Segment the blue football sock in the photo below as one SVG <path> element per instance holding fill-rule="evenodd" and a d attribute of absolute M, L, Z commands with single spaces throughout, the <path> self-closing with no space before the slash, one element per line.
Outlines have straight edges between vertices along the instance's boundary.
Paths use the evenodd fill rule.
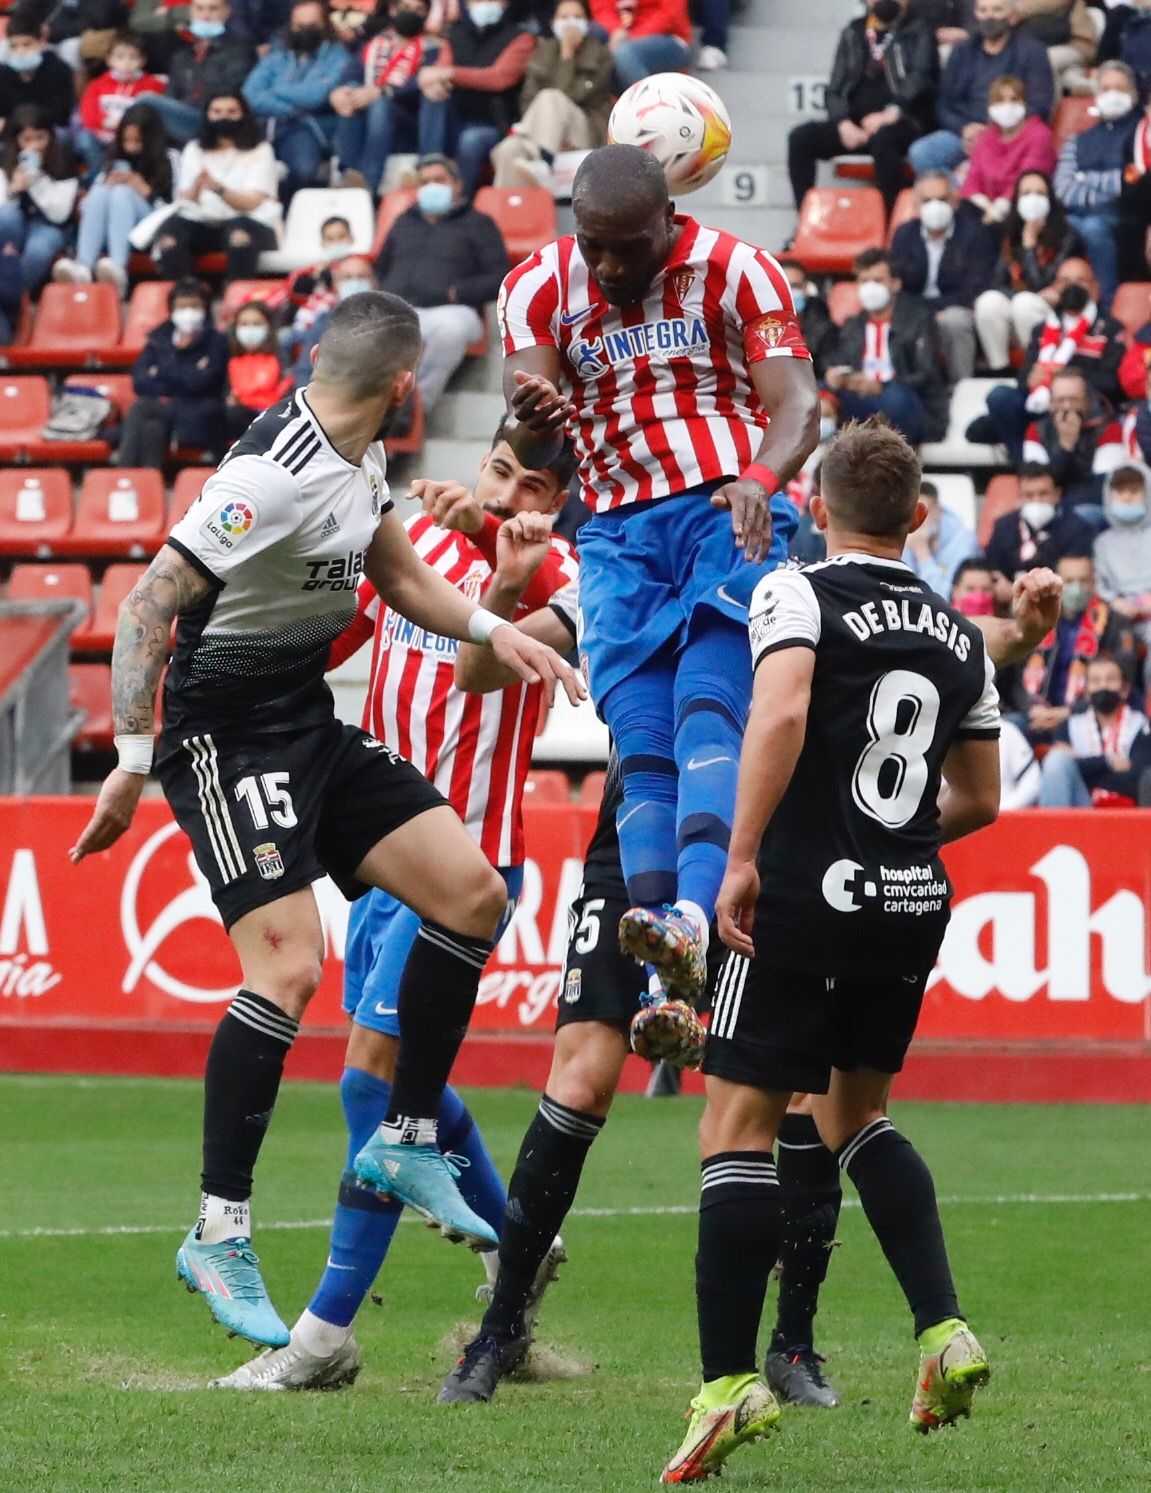
<path fill-rule="evenodd" d="M 466 1158 L 470 1164 L 461 1171 L 458 1181 L 459 1190 L 469 1206 L 498 1233 L 502 1226 L 507 1199 L 505 1186 L 488 1153 L 478 1126 L 457 1093 L 450 1086 L 445 1090 L 438 1117 L 438 1143 L 443 1153 L 451 1152 Z"/>
<path fill-rule="evenodd" d="M 623 801 L 617 814 L 621 862 L 630 900 L 635 904 L 657 906 L 676 900 L 676 826 L 677 772 L 673 748 L 672 717 L 673 675 L 670 663 L 653 660 L 647 667 L 611 690 L 602 703 L 602 715 L 611 730 L 620 761 Z"/>

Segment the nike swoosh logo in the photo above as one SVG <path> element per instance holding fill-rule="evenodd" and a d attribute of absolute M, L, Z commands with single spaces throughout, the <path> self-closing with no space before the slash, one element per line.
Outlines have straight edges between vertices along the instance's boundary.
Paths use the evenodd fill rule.
<path fill-rule="evenodd" d="M 377 1003 L 375 1009 L 375 1014 L 382 1016 L 398 1015 L 398 1008 L 392 1008 L 388 1007 L 383 1003 Z"/>
<path fill-rule="evenodd" d="M 569 327 L 585 317 L 590 314 L 592 308 L 589 306 L 578 311 L 561 315 L 561 324 Z"/>
<path fill-rule="evenodd" d="M 718 596 L 730 605 L 744 612 L 748 610 L 747 606 L 743 603 L 730 596 L 726 589 L 723 585 L 719 585 L 716 589 Z"/>
<path fill-rule="evenodd" d="M 723 755 L 700 761 L 690 759 L 687 765 L 688 770 L 693 770 L 705 768 L 710 766 L 732 761 L 732 757 Z"/>

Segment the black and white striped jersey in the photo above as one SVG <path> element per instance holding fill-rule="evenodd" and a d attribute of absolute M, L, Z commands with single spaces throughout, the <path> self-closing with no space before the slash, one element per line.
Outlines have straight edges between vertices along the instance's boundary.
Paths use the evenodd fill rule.
<path fill-rule="evenodd" d="M 374 443 L 358 466 L 337 453 L 307 404 L 306 391 L 297 391 L 259 417 L 207 481 L 199 498 L 174 528 L 168 542 L 214 585 L 209 598 L 179 618 L 175 650 L 164 688 L 164 732 L 185 735 L 229 728 L 260 732 L 292 730 L 333 717 L 332 695 L 323 679 L 330 643 L 352 620 L 366 553 L 382 515 L 391 509 L 383 444 Z"/>

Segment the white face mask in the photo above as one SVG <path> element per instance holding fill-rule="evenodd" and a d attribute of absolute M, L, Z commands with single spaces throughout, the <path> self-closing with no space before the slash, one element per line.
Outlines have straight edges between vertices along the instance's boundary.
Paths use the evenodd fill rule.
<path fill-rule="evenodd" d="M 1020 195 L 1017 204 L 1017 210 L 1022 221 L 1026 223 L 1040 222 L 1046 220 L 1050 211 L 1050 198 L 1043 192 L 1028 192 Z"/>
<path fill-rule="evenodd" d="M 1096 96 L 1096 108 L 1101 118 L 1106 121 L 1118 120 L 1128 114 L 1134 106 L 1134 102 L 1130 94 L 1121 89 L 1107 89 Z"/>
<path fill-rule="evenodd" d="M 205 321 L 205 311 L 199 307 L 179 307 L 172 311 L 171 319 L 178 332 L 184 335 L 194 334 L 203 328 Z"/>
<path fill-rule="evenodd" d="M 864 281 L 859 284 L 858 291 L 860 302 L 867 313 L 874 313 L 884 310 L 891 302 L 891 292 L 887 286 L 875 281 Z"/>
<path fill-rule="evenodd" d="M 235 329 L 236 339 L 242 348 L 252 350 L 262 345 L 267 338 L 268 330 L 264 324 L 247 323 L 238 325 Z"/>
<path fill-rule="evenodd" d="M 371 291 L 375 288 L 373 282 L 365 277 L 344 278 L 336 287 L 338 299 L 342 301 L 356 294 Z"/>
<path fill-rule="evenodd" d="M 1035 500 L 1024 503 L 1021 508 L 1021 514 L 1023 518 L 1034 531 L 1041 531 L 1046 529 L 1055 516 L 1055 507 L 1051 502 Z"/>
<path fill-rule="evenodd" d="M 823 415 L 820 419 L 820 434 L 819 438 L 821 443 L 828 443 L 834 436 L 837 429 L 837 421 L 835 416 Z"/>
<path fill-rule="evenodd" d="M 950 228 L 954 220 L 954 211 L 950 203 L 941 199 L 930 199 L 922 204 L 920 211 L 920 222 L 930 232 L 942 232 Z"/>
<path fill-rule="evenodd" d="M 341 241 L 322 245 L 320 252 L 322 258 L 329 261 L 336 261 L 353 252 L 355 246 L 349 241 Z"/>
<path fill-rule="evenodd" d="M 562 41 L 569 35 L 577 36 L 581 39 L 587 35 L 589 24 L 586 18 L 580 17 L 566 17 L 555 20 L 552 24 L 553 35 L 556 39 Z"/>
<path fill-rule="evenodd" d="M 1012 130 L 1022 123 L 1026 113 L 1025 106 L 1022 102 L 1014 101 L 1005 101 L 988 106 L 989 119 L 1002 130 Z"/>
<path fill-rule="evenodd" d="M 504 7 L 496 0 L 475 0 L 475 2 L 467 7 L 467 13 L 473 24 L 478 29 L 484 29 L 497 25 L 503 17 Z"/>

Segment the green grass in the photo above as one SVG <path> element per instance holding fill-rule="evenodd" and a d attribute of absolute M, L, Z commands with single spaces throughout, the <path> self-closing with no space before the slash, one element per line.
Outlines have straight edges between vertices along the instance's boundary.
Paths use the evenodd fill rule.
<path fill-rule="evenodd" d="M 460 1320 L 474 1320 L 478 1262 L 414 1226 L 404 1226 L 377 1286 L 384 1304 L 365 1308 L 357 1328 L 368 1364 L 356 1387 L 339 1395 L 231 1396 L 198 1388 L 245 1356 L 174 1281 L 173 1254 L 194 1209 L 200 1099 L 197 1085 L 169 1082 L 0 1078 L 0 1490 L 334 1490 L 650 1490 L 682 1431 L 681 1413 L 697 1384 L 693 1297 L 696 1101 L 622 1100 L 590 1158 L 579 1203 L 587 1209 L 684 1208 L 684 1213 L 572 1217 L 565 1231 L 572 1259 L 545 1308 L 543 1337 L 589 1366 L 579 1377 L 504 1387 L 492 1407 L 436 1408 L 435 1389 L 453 1354 L 445 1339 Z M 858 1208 L 846 1209 L 819 1320 L 820 1343 L 845 1403 L 837 1413 L 786 1412 L 782 1437 L 737 1454 L 724 1476 L 727 1489 L 931 1490 L 1119 1490 L 1151 1487 L 1151 1169 L 1145 1108 L 900 1106 L 896 1118 L 933 1164 L 964 1306 L 993 1357 L 994 1377 L 969 1424 L 925 1439 L 905 1427 L 916 1358 L 906 1309 Z M 285 1089 L 260 1168 L 256 1232 L 273 1298 L 289 1320 L 306 1301 L 324 1257 L 326 1234 L 318 1227 L 259 1232 L 260 1224 L 326 1218 L 343 1151 L 335 1090 L 301 1084 Z M 524 1091 L 470 1094 L 498 1163 L 509 1166 L 535 1100 Z M 1142 1200 L 1091 1203 L 990 1201 L 994 1198 L 1138 1192 Z M 161 1233 L 28 1237 L 25 1231 L 123 1227 L 159 1226 Z"/>

